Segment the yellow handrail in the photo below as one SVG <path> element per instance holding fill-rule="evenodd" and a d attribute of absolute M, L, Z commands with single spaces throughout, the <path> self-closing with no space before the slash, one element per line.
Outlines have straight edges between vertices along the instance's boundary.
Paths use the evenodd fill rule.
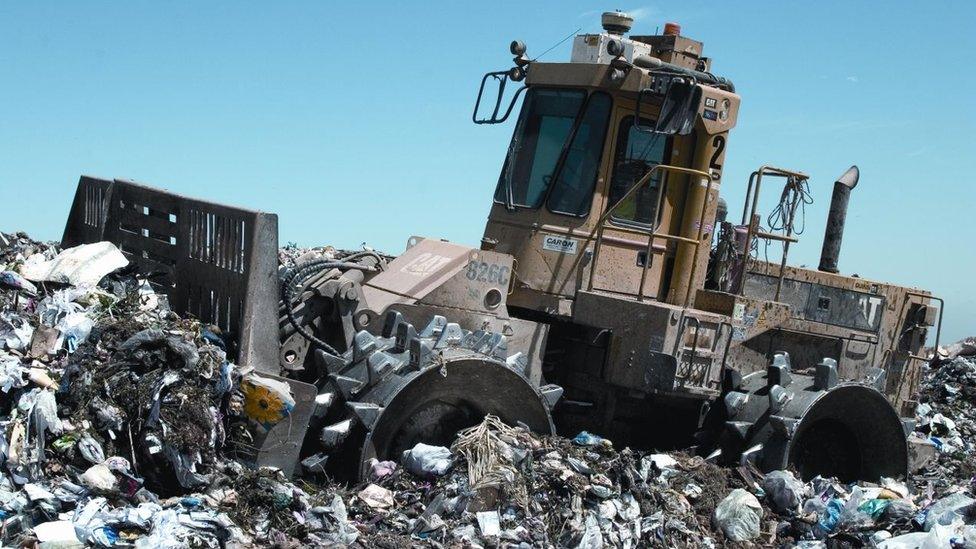
<path fill-rule="evenodd" d="M 778 240 L 784 242 L 784 248 L 774 301 L 779 301 L 790 244 L 799 242 L 797 238 L 792 236 L 792 218 L 787 222 L 788 226 L 785 235 L 777 235 L 772 233 L 760 231 L 757 210 L 762 179 L 763 175 L 808 180 L 809 176 L 801 172 L 776 167 L 768 165 L 764 165 L 751 174 L 746 191 L 746 198 L 743 209 L 742 225 L 746 225 L 747 229 L 744 247 L 745 253 L 749 254 L 753 237 L 769 240 Z M 745 278 L 748 273 L 744 271 L 738 294 L 744 296 Z M 749 216 L 747 221 L 747 212 Z"/>
<path fill-rule="evenodd" d="M 595 240 L 588 286 L 588 291 L 593 289 L 594 277 L 606 222 L 617 209 L 641 187 L 647 183 L 656 172 L 663 171 L 695 175 L 705 178 L 707 182 L 706 194 L 711 191 L 713 181 L 710 173 L 685 167 L 658 164 L 654 166 L 637 182 L 613 205 L 600 217 L 588 240 L 596 236 Z M 701 241 L 707 204 L 707 199 L 703 205 L 698 225 L 698 231 L 697 240 L 677 235 L 665 234 L 655 232 L 653 228 L 649 230 L 641 230 L 629 227 L 621 230 L 637 234 L 648 234 L 648 242 L 646 250 L 646 258 L 637 295 L 638 300 L 643 300 L 643 293 L 646 282 L 647 273 L 652 263 L 653 241 L 657 238 L 686 243 L 699 248 Z M 664 185 L 660 184 L 658 188 L 654 213 L 655 217 L 659 214 L 663 193 Z M 693 281 L 697 259 L 692 265 L 690 275 Z M 686 306 L 690 295 L 690 283 L 685 299 Z"/>

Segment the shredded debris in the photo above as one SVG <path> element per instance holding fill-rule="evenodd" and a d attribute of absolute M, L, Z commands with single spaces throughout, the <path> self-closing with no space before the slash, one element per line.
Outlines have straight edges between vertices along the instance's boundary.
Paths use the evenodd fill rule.
<path fill-rule="evenodd" d="M 917 452 L 922 454 L 920 466 L 913 476 L 915 490 L 938 495 L 949 494 L 958 490 L 960 486 L 972 488 L 976 472 L 976 465 L 972 458 L 976 449 L 976 348 L 972 351 L 956 355 L 952 360 L 932 363 L 926 368 L 919 393 L 919 404 L 916 411 L 916 432 L 912 439 Z"/>

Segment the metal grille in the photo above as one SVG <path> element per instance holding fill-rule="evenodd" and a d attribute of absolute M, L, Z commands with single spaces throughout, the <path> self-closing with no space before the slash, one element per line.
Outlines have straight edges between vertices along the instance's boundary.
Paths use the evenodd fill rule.
<path fill-rule="evenodd" d="M 231 271 L 240 273 L 244 273 L 245 229 L 245 221 L 202 211 L 189 209 L 190 240 L 189 253 L 191 258 L 203 262 L 212 264 Z"/>
<path fill-rule="evenodd" d="M 90 227 L 100 227 L 105 216 L 105 210 L 103 202 L 105 195 L 105 188 L 101 185 L 86 185 L 84 191 L 85 196 L 84 201 L 84 224 Z"/>
<path fill-rule="evenodd" d="M 107 199 L 113 181 L 85 176 L 81 176 L 71 208 L 62 241 L 62 246 L 69 247 L 100 240 L 103 233 L 108 208 Z"/>
<path fill-rule="evenodd" d="M 197 200 L 123 180 L 113 181 L 81 177 L 62 242 L 65 247 L 104 240 L 114 242 L 159 292 L 167 295 L 173 310 L 219 327 L 233 343 L 230 355 L 263 371 L 277 371 L 277 217 L 273 214 L 253 211 Z"/>

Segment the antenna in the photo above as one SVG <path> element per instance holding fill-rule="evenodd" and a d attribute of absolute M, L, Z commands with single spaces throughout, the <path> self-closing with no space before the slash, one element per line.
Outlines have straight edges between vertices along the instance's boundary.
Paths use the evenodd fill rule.
<path fill-rule="evenodd" d="M 537 60 L 557 47 L 573 36 L 581 30 L 582 30 L 582 27 L 578 27 L 577 29 L 572 32 L 552 46 L 531 60 L 533 62 Z"/>

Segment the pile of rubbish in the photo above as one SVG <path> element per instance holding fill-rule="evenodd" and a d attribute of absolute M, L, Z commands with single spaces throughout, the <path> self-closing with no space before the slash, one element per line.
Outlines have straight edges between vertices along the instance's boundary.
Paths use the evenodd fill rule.
<path fill-rule="evenodd" d="M 305 491 L 276 470 L 255 468 L 239 455 L 257 425 L 274 421 L 289 405 L 278 384 L 226 360 L 225 343 L 216 329 L 171 313 L 165 298 L 131 268 L 125 256 L 112 243 L 102 242 L 61 250 L 54 244 L 36 243 L 23 234 L 0 234 L 0 493 L 0 542 L 4 546 L 77 547 L 84 546 L 187 547 L 263 546 L 297 539 L 310 543 L 351 544 L 357 533 L 346 519 L 342 499 L 320 486 Z"/>
<path fill-rule="evenodd" d="M 388 261 L 395 257 L 373 249 L 364 243 L 361 250 L 342 250 L 329 245 L 314 247 L 301 247 L 294 243 L 288 243 L 279 249 L 278 254 L 279 265 L 284 270 L 295 266 L 318 260 L 336 260 L 341 259 L 351 254 L 365 251 L 374 253 Z"/>
<path fill-rule="evenodd" d="M 976 479 L 976 464 L 972 461 L 976 448 L 976 339 L 967 338 L 939 352 L 943 359 L 934 361 L 925 369 L 918 397 L 919 403 L 916 410 L 916 428 L 911 438 L 913 451 L 917 454 L 919 466 L 913 477 L 917 490 L 931 490 L 936 494 L 954 490 L 956 486 L 972 486 Z"/>
<path fill-rule="evenodd" d="M 359 541 L 369 546 L 390 544 L 398 540 L 442 546 L 599 547 L 715 547 L 747 542 L 761 547 L 872 547 L 895 548 L 969 546 L 976 543 L 976 502 L 963 490 L 936 501 L 926 495 L 913 495 L 907 486 L 891 478 L 877 483 L 846 484 L 818 477 L 802 483 L 791 471 L 775 471 L 764 475 L 748 465 L 723 469 L 700 458 L 681 453 L 640 455 L 628 449 L 616 451 L 608 441 L 585 431 L 571 440 L 558 437 L 538 437 L 489 416 L 482 424 L 460 433 L 451 448 L 417 445 L 396 462 L 374 462 L 368 482 L 353 488 L 347 498 L 348 515 L 361 532 Z"/>
<path fill-rule="evenodd" d="M 332 246 L 325 246 L 309 248 L 301 247 L 294 243 L 288 243 L 279 249 L 278 254 L 278 260 L 280 265 L 287 268 L 302 264 L 313 260 L 324 259 L 336 259 L 339 251 Z"/>
<path fill-rule="evenodd" d="M 0 541 L 3 546 L 72 547 L 294 547 L 332 545 L 367 547 L 433 546 L 598 547 L 715 547 L 738 543 L 764 547 L 942 547 L 976 545 L 976 512 L 970 464 L 976 360 L 962 355 L 926 372 L 916 437 L 936 451 L 910 486 L 893 479 L 851 485 L 820 477 L 803 482 L 788 470 L 763 474 L 748 464 L 727 469 L 686 453 L 643 453 L 617 448 L 598 435 L 582 432 L 572 439 L 539 436 L 491 417 L 459 434 L 449 448 L 418 444 L 394 461 L 374 461 L 368 479 L 355 486 L 337 485 L 326 478 L 290 479 L 277 469 L 255 466 L 252 460 L 256 433 L 286 417 L 294 403 L 285 385 L 228 360 L 221 334 L 213 327 L 176 315 L 114 245 L 104 242 L 62 250 L 22 235 L 0 234 Z M 280 261 L 286 265 L 340 252 L 328 249 L 304 250 L 284 248 Z"/>

